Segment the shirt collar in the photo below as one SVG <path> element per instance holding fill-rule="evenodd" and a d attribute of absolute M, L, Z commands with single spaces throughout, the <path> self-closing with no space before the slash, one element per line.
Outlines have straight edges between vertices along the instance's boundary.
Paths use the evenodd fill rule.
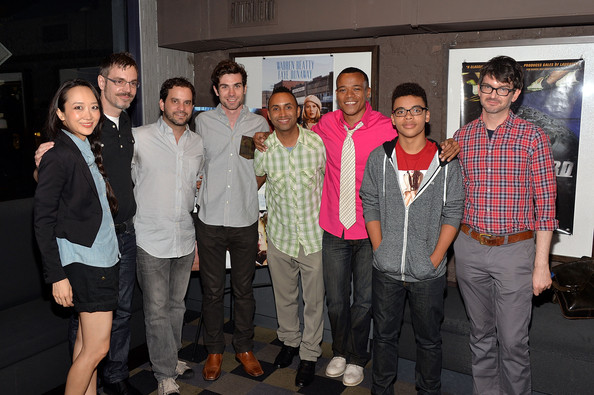
<path fill-rule="evenodd" d="M 217 115 L 221 121 L 226 122 L 228 121 L 227 115 L 224 110 L 221 104 L 219 103 L 215 109 Z M 244 117 L 247 113 L 251 112 L 248 106 L 244 104 L 243 103 L 238 120 Z"/>
<path fill-rule="evenodd" d="M 85 159 L 88 164 L 94 163 L 95 159 L 94 155 L 91 149 L 90 143 L 88 137 L 84 141 L 79 138 L 72 133 L 71 133 L 63 129 L 62 128 L 62 132 L 72 140 L 79 150 Z"/>
<path fill-rule="evenodd" d="M 173 131 L 171 127 L 165 122 L 162 115 L 158 118 L 157 125 L 160 132 L 164 135 L 173 135 Z M 189 127 L 186 123 L 184 132 L 182 135 L 189 131 Z"/>
<path fill-rule="evenodd" d="M 303 145 L 305 147 L 309 149 L 314 149 L 315 147 L 310 136 L 304 132 L 308 129 L 303 128 L 301 125 L 297 124 L 299 131 L 299 135 L 295 147 L 299 145 Z M 265 142 L 269 149 L 285 148 L 283 144 L 279 141 L 276 131 L 270 135 Z"/>
<path fill-rule="evenodd" d="M 494 129 L 496 129 L 502 126 L 506 127 L 508 129 L 512 127 L 515 121 L 518 117 L 513 111 L 509 110 L 508 115 L 504 121 L 499 125 Z M 483 118 L 483 114 L 481 113 L 479 120 L 482 125 L 486 130 L 487 128 Z"/>
<path fill-rule="evenodd" d="M 372 110 L 370 103 L 367 100 L 365 106 L 365 111 L 360 121 L 364 125 L 368 125 L 369 123 Z M 352 129 L 356 127 L 359 122 L 355 123 L 355 125 L 349 125 L 344 118 L 344 113 L 339 109 L 340 114 L 339 121 L 342 125 L 346 125 L 349 129 Z"/>

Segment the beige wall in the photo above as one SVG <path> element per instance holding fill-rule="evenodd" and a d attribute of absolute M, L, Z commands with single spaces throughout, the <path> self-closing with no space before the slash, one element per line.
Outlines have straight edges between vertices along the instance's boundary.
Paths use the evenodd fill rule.
<path fill-rule="evenodd" d="M 577 27 L 521 29 L 514 30 L 427 34 L 393 36 L 374 38 L 341 40 L 295 44 L 251 47 L 233 50 L 202 52 L 194 55 L 195 86 L 197 87 L 197 105 L 211 106 L 215 103 L 210 84 L 210 74 L 214 66 L 231 53 L 236 53 L 257 51 L 320 48 L 333 48 L 347 46 L 356 46 L 379 45 L 379 75 L 378 110 L 388 116 L 391 109 L 390 99 L 393 88 L 400 83 L 411 81 L 417 82 L 425 88 L 428 94 L 428 104 L 431 110 L 431 138 L 438 140 L 445 138 L 447 94 L 447 70 L 448 48 L 469 45 L 480 46 L 487 42 L 577 36 L 594 36 L 594 25 Z"/>

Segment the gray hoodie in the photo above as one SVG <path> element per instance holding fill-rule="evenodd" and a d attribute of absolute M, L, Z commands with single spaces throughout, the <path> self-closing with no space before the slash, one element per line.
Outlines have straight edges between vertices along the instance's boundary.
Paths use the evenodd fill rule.
<path fill-rule="evenodd" d="M 383 241 L 374 253 L 374 268 L 398 280 L 410 282 L 434 279 L 446 273 L 446 261 L 445 256 L 436 270 L 430 259 L 438 240 L 442 225 L 446 223 L 458 229 L 463 214 L 464 192 L 461 171 L 457 159 L 450 162 L 440 161 L 438 156 L 441 150 L 437 143 L 438 150 L 432 161 L 413 201 L 406 208 L 399 183 L 397 163 L 394 149 L 398 139 L 394 139 L 375 149 L 368 158 L 360 190 L 365 222 L 380 220 Z"/>

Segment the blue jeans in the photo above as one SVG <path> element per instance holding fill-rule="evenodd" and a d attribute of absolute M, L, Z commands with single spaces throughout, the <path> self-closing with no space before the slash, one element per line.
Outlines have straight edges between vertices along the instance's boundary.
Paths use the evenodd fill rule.
<path fill-rule="evenodd" d="M 332 346 L 334 357 L 344 357 L 348 363 L 364 367 L 369 360 L 368 344 L 371 320 L 371 278 L 373 257 L 370 239 L 346 240 L 324 231 L 323 240 L 323 268 L 324 284 L 326 291 L 326 300 L 333 342 Z M 351 278 L 353 286 L 353 301 L 351 305 Z"/>
<path fill-rule="evenodd" d="M 157 258 L 138 247 L 137 271 L 139 284 L 143 293 L 143 302 L 148 350 L 153 372 L 157 381 L 176 377 L 175 370 L 178 358 L 178 352 L 181 347 L 181 338 L 185 306 L 184 298 L 188 288 L 192 265 L 194 260 L 194 252 L 182 257 L 172 258 Z"/>
<path fill-rule="evenodd" d="M 444 294 L 447 284 L 445 276 L 430 280 L 415 282 L 405 282 L 394 279 L 374 268 L 372 285 L 373 293 L 373 317 L 374 321 L 372 390 L 372 394 L 394 394 L 394 383 L 397 377 L 398 365 L 398 344 L 402 323 L 406 298 L 408 297 L 411 314 L 411 318 L 417 347 L 416 358 L 415 378 L 418 394 L 441 394 L 442 343 L 440 329 L 444 314 Z"/>
<path fill-rule="evenodd" d="M 132 221 L 130 221 L 126 231 L 117 235 L 120 253 L 119 274 L 119 287 L 118 306 L 114 313 L 112 325 L 110 347 L 107 355 L 101 364 L 103 381 L 110 383 L 116 383 L 129 378 L 128 357 L 130 346 L 130 328 L 129 323 L 131 315 L 132 302 L 136 280 L 136 257 L 137 253 L 136 236 Z M 69 332 L 70 354 L 72 355 L 79 323 L 77 315 L 72 315 L 69 325 Z"/>

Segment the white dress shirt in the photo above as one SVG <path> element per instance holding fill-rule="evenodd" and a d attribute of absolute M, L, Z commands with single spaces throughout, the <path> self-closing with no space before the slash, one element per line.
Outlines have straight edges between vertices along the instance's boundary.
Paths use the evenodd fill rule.
<path fill-rule="evenodd" d="M 196 182 L 203 166 L 203 146 L 201 137 L 187 128 L 177 143 L 172 130 L 161 118 L 155 123 L 132 129 L 135 141 L 134 154 L 132 162 L 132 177 L 135 185 L 134 193 L 137 204 L 135 223 L 137 245 L 151 255 L 158 258 L 172 258 L 187 255 L 193 251 L 195 243 L 195 230 L 191 214 L 194 207 L 196 191 Z"/>

